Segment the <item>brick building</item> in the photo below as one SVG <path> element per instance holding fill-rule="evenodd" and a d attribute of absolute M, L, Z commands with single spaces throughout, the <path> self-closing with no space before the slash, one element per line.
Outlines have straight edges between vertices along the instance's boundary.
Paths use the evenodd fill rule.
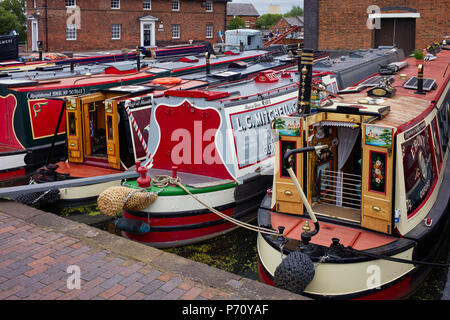
<path fill-rule="evenodd" d="M 42 41 L 45 51 L 73 51 L 111 49 L 134 48 L 139 45 L 162 45 L 186 43 L 190 40 L 218 42 L 218 30 L 226 30 L 226 5 L 229 0 L 27 0 L 28 34 L 28 50 L 37 50 L 37 41 Z"/>
<path fill-rule="evenodd" d="M 415 0 L 359 0 L 355 1 L 339 0 L 305 0 L 304 4 L 305 14 L 305 47 L 310 47 L 322 50 L 352 50 L 363 48 L 377 47 L 381 45 L 395 45 L 409 53 L 415 48 L 424 48 L 431 43 L 437 41 L 442 41 L 449 32 L 450 28 L 450 22 L 448 15 L 450 4 L 449 0 L 435 0 L 431 1 Z"/>
<path fill-rule="evenodd" d="M 227 23 L 232 19 L 237 16 L 244 20 L 246 28 L 254 29 L 256 21 L 259 17 L 259 13 L 251 3 L 233 3 L 229 2 L 231 3 L 227 3 Z"/>
<path fill-rule="evenodd" d="M 270 31 L 275 35 L 282 34 L 290 29 L 294 26 L 299 26 L 299 30 L 298 28 L 297 31 L 293 32 L 285 37 L 281 43 L 284 44 L 290 44 L 299 43 L 302 41 L 304 34 L 304 27 L 303 16 L 299 16 L 295 17 L 281 17 L 279 21 L 272 27 Z"/>

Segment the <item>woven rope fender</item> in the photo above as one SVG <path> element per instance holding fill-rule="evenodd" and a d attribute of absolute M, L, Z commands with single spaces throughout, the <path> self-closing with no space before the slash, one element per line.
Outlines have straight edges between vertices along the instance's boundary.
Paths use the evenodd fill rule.
<path fill-rule="evenodd" d="M 153 193 L 125 187 L 111 187 L 104 191 L 100 194 L 97 200 L 97 204 L 100 211 L 105 215 L 114 217 L 125 209 L 125 210 L 140 211 L 146 208 L 156 200 L 157 195 Z"/>
<path fill-rule="evenodd" d="M 315 271 L 313 263 L 307 254 L 298 251 L 290 253 L 277 268 L 274 275 L 274 282 L 275 286 L 299 294 L 301 294 L 313 279 L 315 274 Z"/>

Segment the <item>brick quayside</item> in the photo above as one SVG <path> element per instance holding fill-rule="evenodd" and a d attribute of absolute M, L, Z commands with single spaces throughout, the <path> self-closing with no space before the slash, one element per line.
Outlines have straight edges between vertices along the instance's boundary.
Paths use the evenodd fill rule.
<path fill-rule="evenodd" d="M 163 299 L 167 300 L 176 299 L 189 300 L 228 299 L 231 295 L 188 279 L 184 279 L 171 272 L 165 272 L 139 262 L 124 259 L 111 252 L 83 245 L 80 240 L 57 233 L 36 228 L 32 225 L 0 213 L 0 300 L 9 299 L 51 300 L 58 299 L 101 299 L 122 300 Z M 70 275 L 67 271 L 68 265 L 78 265 L 81 270 L 81 289 L 68 290 L 67 285 L 67 280 Z"/>

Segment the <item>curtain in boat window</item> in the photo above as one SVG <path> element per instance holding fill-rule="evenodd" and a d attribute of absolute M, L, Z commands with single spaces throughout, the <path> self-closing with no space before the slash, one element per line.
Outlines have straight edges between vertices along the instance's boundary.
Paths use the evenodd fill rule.
<path fill-rule="evenodd" d="M 342 206 L 342 199 L 343 177 L 342 170 L 352 152 L 352 151 L 360 133 L 360 128 L 354 129 L 346 127 L 338 127 L 338 137 L 339 141 L 338 152 L 338 167 L 337 182 L 338 186 L 336 190 L 336 206 Z"/>

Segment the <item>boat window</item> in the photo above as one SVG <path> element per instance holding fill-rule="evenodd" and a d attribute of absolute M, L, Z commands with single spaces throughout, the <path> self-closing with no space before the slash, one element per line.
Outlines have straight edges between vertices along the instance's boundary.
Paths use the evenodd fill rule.
<path fill-rule="evenodd" d="M 71 112 L 69 112 L 69 135 L 74 136 L 76 136 L 76 118 L 75 113 Z"/>
<path fill-rule="evenodd" d="M 432 142 L 430 134 L 431 130 L 430 126 L 426 127 L 423 122 L 409 131 L 405 132 L 405 139 L 408 138 L 402 145 L 404 178 L 406 197 L 406 204 L 408 217 L 412 216 L 423 202 L 431 191 L 435 177 L 435 171 L 433 157 Z M 415 134 L 420 126 L 424 127 L 419 133 Z"/>
<path fill-rule="evenodd" d="M 443 161 L 441 147 L 440 139 L 437 122 L 437 118 L 435 118 L 432 123 L 431 128 L 431 129 L 433 140 L 434 153 L 436 158 L 437 167 L 440 169 Z"/>
<path fill-rule="evenodd" d="M 448 118 L 449 113 L 448 109 L 449 107 L 449 103 L 447 103 L 446 107 L 442 107 L 439 112 L 438 115 L 438 119 L 439 125 L 438 125 L 440 133 L 441 143 L 443 153 L 445 153 L 447 149 L 448 140 L 449 136 L 449 116 Z"/>
<path fill-rule="evenodd" d="M 108 140 L 113 140 L 113 123 L 112 116 L 107 116 L 107 128 Z"/>
<path fill-rule="evenodd" d="M 284 163 L 283 158 L 284 155 L 287 151 L 296 149 L 296 142 L 294 141 L 281 141 L 282 154 L 281 161 L 281 169 L 282 167 L 281 173 L 281 177 L 285 177 L 290 178 L 290 176 Z M 296 173 L 296 167 L 297 169 L 296 161 L 296 157 L 292 155 L 289 161 L 291 165 L 291 169 L 292 167 L 294 169 L 294 173 Z"/>

